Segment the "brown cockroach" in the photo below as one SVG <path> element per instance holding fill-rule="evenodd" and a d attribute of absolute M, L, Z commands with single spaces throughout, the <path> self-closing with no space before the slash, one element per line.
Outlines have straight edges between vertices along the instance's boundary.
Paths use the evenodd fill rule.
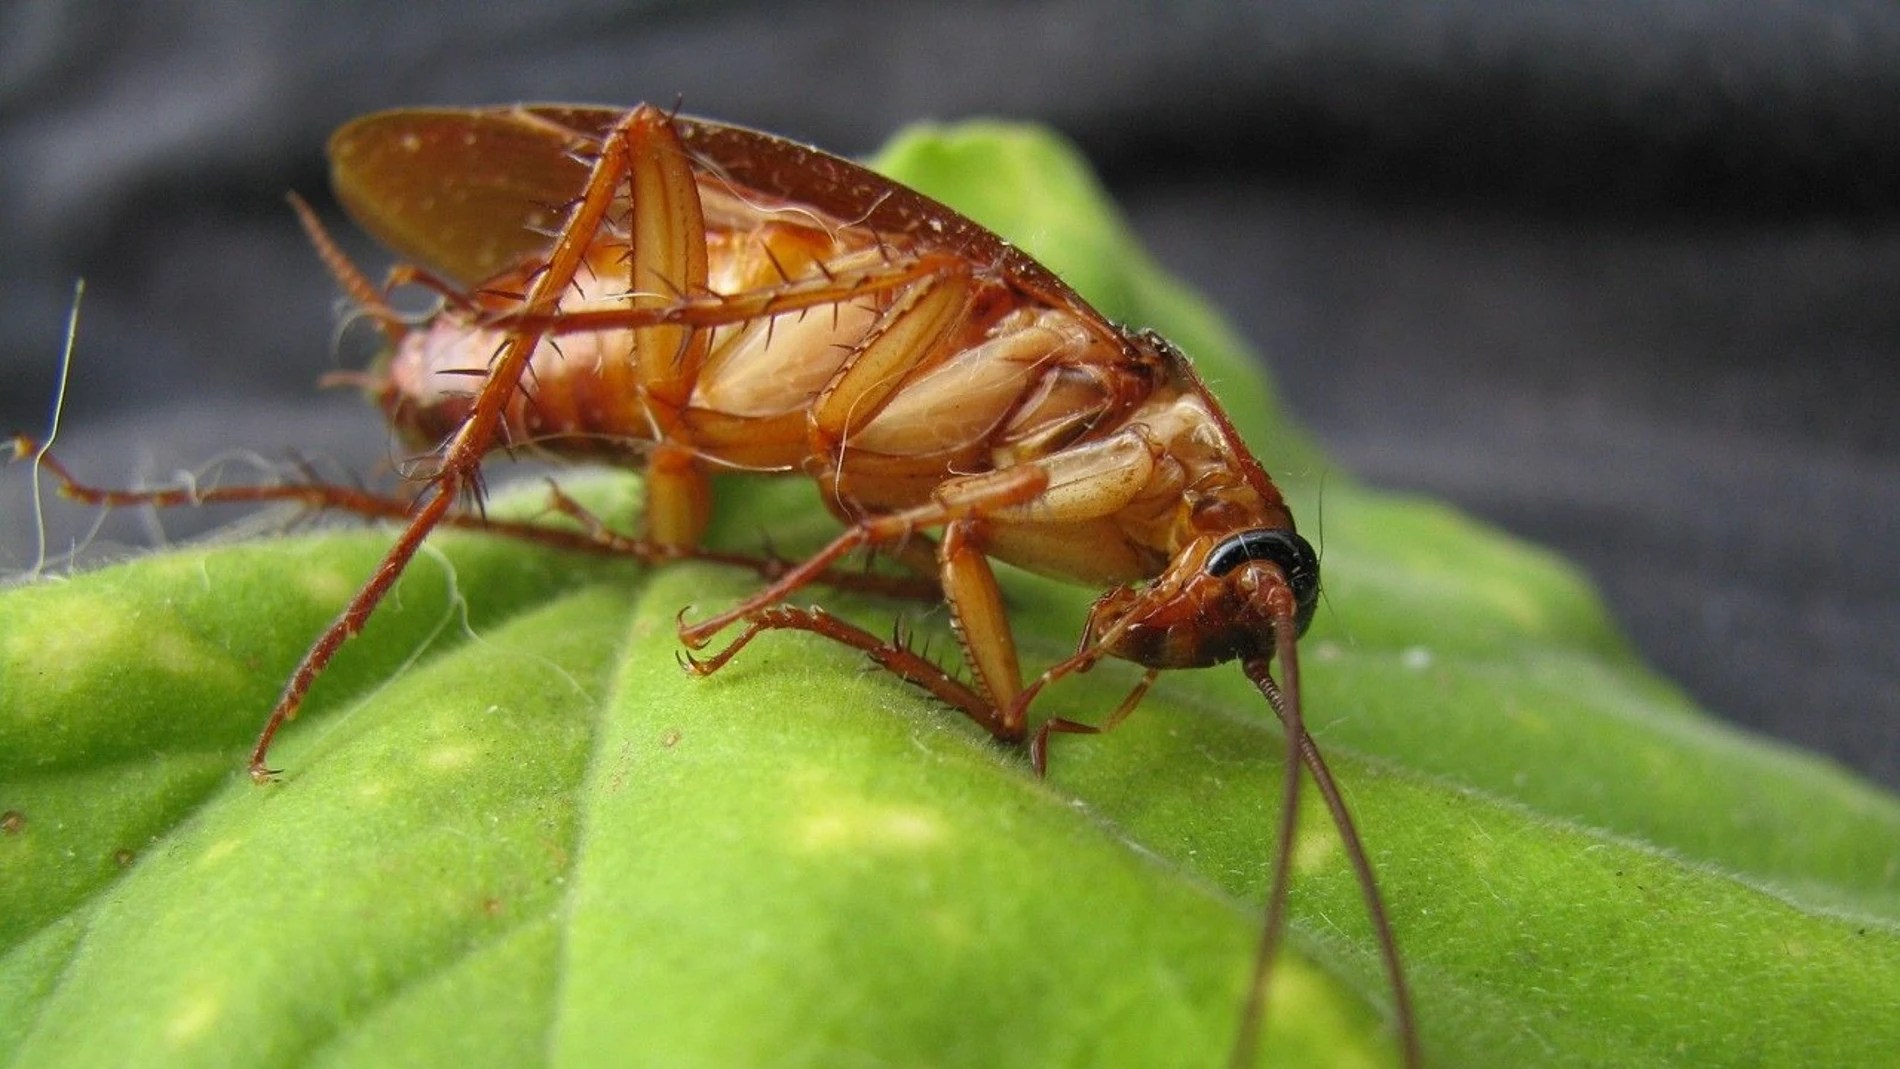
<path fill-rule="evenodd" d="M 411 504 L 323 485 L 106 493 L 64 479 L 67 495 L 107 504 L 289 499 L 407 521 L 393 549 L 297 666 L 259 736 L 248 768 L 263 781 L 271 742 L 340 646 L 358 632 L 431 531 L 444 522 L 557 541 L 551 530 L 495 523 L 455 507 L 479 496 L 483 458 L 500 448 L 637 466 L 646 476 L 646 531 L 615 546 L 646 559 L 735 559 L 699 548 L 712 509 L 711 472 L 800 473 L 814 480 L 845 531 L 801 564 L 756 562 L 772 581 L 738 606 L 678 629 L 692 651 L 737 625 L 729 645 L 687 667 L 709 675 L 764 630 L 803 629 L 845 645 L 966 714 L 1002 742 L 1028 742 L 1040 772 L 1051 732 L 1101 732 L 1128 716 L 1160 671 L 1238 661 L 1287 729 L 1287 766 L 1265 922 L 1234 1062 L 1250 1063 L 1270 968 L 1282 935 L 1301 770 L 1312 774 L 1354 864 L 1388 973 L 1404 1064 L 1419 1063 L 1418 1037 L 1398 953 L 1366 853 L 1328 768 L 1301 719 L 1296 643 L 1317 605 L 1318 565 L 1278 490 L 1181 353 L 1156 334 L 1115 327 L 1042 265 L 959 213 L 851 162 L 765 134 L 640 106 L 629 111 L 579 107 L 394 111 L 353 121 L 330 141 L 337 196 L 367 231 L 418 263 L 391 278 L 436 290 L 444 303 L 420 324 L 403 321 L 297 200 L 293 203 L 332 274 L 391 340 L 388 359 L 365 379 L 396 431 L 432 451 L 426 490 Z M 910 649 L 822 611 L 781 604 L 857 550 L 883 552 L 937 579 L 970 674 L 967 683 Z M 1099 590 L 1076 652 L 1025 684 L 991 558 Z M 1107 656 L 1145 666 L 1143 680 L 1100 727 L 1051 717 L 1029 737 L 1026 709 L 1041 687 Z"/>

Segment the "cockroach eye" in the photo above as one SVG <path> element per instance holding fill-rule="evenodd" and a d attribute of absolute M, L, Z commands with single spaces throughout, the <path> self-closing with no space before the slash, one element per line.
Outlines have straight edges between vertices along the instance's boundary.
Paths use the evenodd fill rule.
<path fill-rule="evenodd" d="M 1298 632 L 1304 635 L 1316 610 L 1319 588 L 1319 570 L 1317 558 L 1309 543 L 1294 531 L 1287 529 L 1256 529 L 1243 531 L 1226 538 L 1215 547 L 1206 560 L 1205 569 L 1210 576 L 1223 576 L 1249 561 L 1264 561 L 1276 565 L 1284 575 L 1295 596 L 1297 607 L 1296 619 Z"/>

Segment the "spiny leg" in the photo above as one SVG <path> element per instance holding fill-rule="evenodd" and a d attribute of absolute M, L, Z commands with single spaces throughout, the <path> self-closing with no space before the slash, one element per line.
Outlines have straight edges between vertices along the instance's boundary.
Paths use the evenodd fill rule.
<path fill-rule="evenodd" d="M 1084 723 L 1061 717 L 1052 717 L 1041 725 L 1030 744 L 1031 765 L 1039 777 L 1046 774 L 1049 736 L 1053 733 L 1096 735 L 1108 733 L 1122 724 L 1139 705 L 1157 678 L 1159 669 L 1146 670 L 1142 678 L 1111 714 L 1099 725 Z"/>
<path fill-rule="evenodd" d="M 951 254 L 929 252 L 896 257 L 860 271 L 839 271 L 735 293 L 680 293 L 664 304 L 640 308 L 591 308 L 579 310 L 512 311 L 480 319 L 481 326 L 512 330 L 533 330 L 547 337 L 659 325 L 708 328 L 831 306 L 855 299 L 893 292 L 917 282 L 949 274 L 968 273 L 968 264 Z"/>
<path fill-rule="evenodd" d="M 803 609 L 786 606 L 771 606 L 747 615 L 742 629 L 728 645 L 710 657 L 701 659 L 682 653 L 681 662 L 695 675 L 708 676 L 721 669 L 759 634 L 768 630 L 801 630 L 813 633 L 865 653 L 874 663 L 963 712 L 1001 741 L 1019 741 L 1022 731 L 1003 722 L 996 707 L 976 691 L 897 638 L 885 639 L 818 608 Z"/>
<path fill-rule="evenodd" d="M 106 508 L 121 507 L 185 508 L 227 504 L 293 504 L 312 511 L 337 512 L 372 520 L 407 520 L 414 510 L 413 497 L 376 493 L 356 486 L 312 481 L 265 485 L 199 487 L 185 486 L 154 489 L 104 489 L 79 481 L 54 454 L 40 452 L 41 442 L 18 434 L 11 440 L 15 460 L 32 459 L 56 479 L 58 495 L 78 503 Z M 549 512 L 570 519 L 579 529 L 531 520 L 505 520 L 459 510 L 444 515 L 441 526 L 481 532 L 559 550 L 627 557 L 647 564 L 690 560 L 744 568 L 769 581 L 783 576 L 795 563 L 769 552 L 754 554 L 721 551 L 701 546 L 671 546 L 617 531 L 549 480 Z M 829 587 L 910 600 L 931 600 L 941 593 L 934 578 L 864 572 L 854 570 L 826 570 L 816 581 Z"/>
<path fill-rule="evenodd" d="M 1021 739 L 1025 728 L 1024 709 L 1015 701 L 1023 686 L 1018 654 L 999 586 L 983 549 L 980 520 L 964 519 L 947 524 L 939 549 L 940 574 L 953 627 L 965 659 L 981 691 L 1012 738 Z"/>
<path fill-rule="evenodd" d="M 1125 612 L 1117 623 L 1102 633 L 1085 632 L 1074 654 L 1049 666 L 1015 696 L 1008 714 L 1020 720 L 1025 719 L 1027 707 L 1046 686 L 1068 675 L 1087 671 L 1105 656 L 1136 614 Z M 1032 764 L 1040 775 L 1046 772 L 1048 738 L 1051 733 L 1102 734 L 1119 725 L 1139 704 L 1157 677 L 1157 670 L 1151 668 L 1114 713 L 1100 727 L 1062 718 L 1052 718 L 1040 728 L 1031 745 Z M 1112 589 L 1097 599 L 1096 612 L 1107 602 L 1141 597 L 1143 593 L 1125 587 Z"/>
<path fill-rule="evenodd" d="M 1130 464 L 1153 463 L 1153 449 L 1143 434 L 1129 432 L 1066 453 L 1048 463 L 1026 464 L 948 480 L 937 488 L 930 503 L 861 520 L 784 577 L 723 613 L 680 628 L 681 641 L 690 648 L 702 648 L 716 632 L 792 595 L 846 552 L 900 543 L 922 529 L 945 528 L 939 548 L 939 568 L 946 601 L 972 673 L 995 717 L 1015 739 L 1023 735 L 1028 697 L 1020 677 L 1014 640 L 986 551 L 992 523 L 1029 518 L 1045 524 L 1091 521 L 1113 512 L 1126 499 Z M 1086 660 L 1098 658 L 1112 636 L 1099 636 Z M 1085 668 L 1081 659 L 1072 658 L 1063 671 Z"/>
<path fill-rule="evenodd" d="M 1035 692 L 1023 689 L 1014 641 L 995 578 L 980 547 L 980 520 L 965 518 L 945 523 L 939 554 L 944 593 L 966 663 L 970 666 L 976 688 L 957 680 L 898 640 L 887 641 L 815 607 L 807 610 L 775 605 L 753 606 L 772 591 L 765 591 L 739 608 L 745 625 L 737 637 L 712 657 L 703 660 L 682 654 L 682 662 L 698 675 L 709 675 L 721 668 L 764 630 L 795 629 L 816 633 L 866 653 L 877 664 L 962 711 L 1001 741 L 1018 742 L 1026 735 L 1026 705 Z M 1045 722 L 1035 735 L 1030 750 L 1032 766 L 1039 777 L 1046 772 L 1047 739 L 1052 732 L 1097 734 L 1113 730 L 1135 711 L 1159 673 L 1151 668 L 1100 727 L 1058 717 Z M 1040 676 L 1036 686 L 1093 663 L 1113 634 Z M 862 523 L 838 539 L 843 543 L 865 527 Z M 692 629 L 681 623 L 683 638 Z M 718 624 L 720 617 L 699 626 Z"/>
<path fill-rule="evenodd" d="M 875 664 L 966 714 L 1002 742 L 1020 742 L 1026 732 L 1020 709 L 1005 709 L 915 651 L 900 638 L 885 639 L 820 609 L 773 606 L 755 611 L 744 619 L 744 626 L 731 642 L 707 659 L 681 653 L 681 664 L 697 676 L 709 676 L 723 668 L 761 632 L 772 630 L 804 630 L 865 653 Z M 1100 727 L 1056 717 L 1044 723 L 1032 740 L 1030 751 L 1032 767 L 1039 778 L 1046 773 L 1047 738 L 1052 731 L 1093 734 L 1106 733 L 1122 723 L 1140 703 L 1155 679 L 1158 671 L 1151 669 Z"/>
<path fill-rule="evenodd" d="M 879 557 L 887 559 L 908 572 L 929 582 L 932 591 L 942 593 L 937 578 L 937 549 L 935 540 L 920 533 L 914 533 L 900 542 L 876 547 L 873 559 Z M 832 494 L 820 493 L 820 502 L 841 525 L 848 527 L 857 525 L 864 517 L 862 513 L 851 512 Z"/>
<path fill-rule="evenodd" d="M 260 735 L 249 760 L 250 775 L 261 783 L 274 777 L 266 756 L 278 729 L 296 714 L 309 688 L 345 641 L 358 634 L 430 533 L 447 516 L 456 500 L 479 491 L 480 462 L 497 440 L 500 423 L 543 332 L 532 328 L 514 330 L 492 364 L 467 418 L 447 444 L 434 480 L 409 516 L 409 522 L 377 568 L 305 654 L 287 682 Z M 584 188 L 557 235 L 543 271 L 536 275 L 519 308 L 525 317 L 551 315 L 581 267 L 618 194 L 618 186 L 631 167 L 685 165 L 665 114 L 644 105 L 622 118 L 604 140 Z M 636 199 L 634 226 L 642 224 L 641 205 Z M 659 145 L 663 140 L 674 143 L 670 154 Z M 640 267 L 636 248 L 635 274 Z"/>
<path fill-rule="evenodd" d="M 561 298 L 583 266 L 626 181 L 631 203 L 628 307 L 615 310 L 606 325 L 633 330 L 636 340 L 635 380 L 626 384 L 632 395 L 645 398 L 664 438 L 671 438 L 671 418 L 689 395 L 707 341 L 699 327 L 734 322 L 806 300 L 815 305 L 841 299 L 837 280 L 788 295 L 778 288 L 731 301 L 706 293 L 704 225 L 697 198 L 697 179 L 665 112 L 643 105 L 619 120 L 603 140 L 580 195 L 573 203 L 543 266 L 514 310 L 488 324 L 505 326 L 509 337 L 492 362 L 467 418 L 445 446 L 433 482 L 407 517 L 409 522 L 374 573 L 312 645 L 291 676 L 259 736 L 248 766 L 255 780 L 272 778 L 265 758 L 277 730 L 295 714 L 313 682 L 345 641 L 357 634 L 430 533 L 449 516 L 456 500 L 480 495 L 480 462 L 498 440 L 502 418 L 543 335 L 555 332 Z M 893 286 L 900 267 L 868 282 L 869 287 Z M 351 273 L 339 274 L 349 289 L 363 288 Z M 571 322 L 565 329 L 589 329 Z"/>
<path fill-rule="evenodd" d="M 761 590 L 727 610 L 694 624 L 682 623 L 678 632 L 683 643 L 693 649 L 703 648 L 713 635 L 738 621 L 787 598 L 825 574 L 839 559 L 856 550 L 900 543 L 918 531 L 944 526 L 956 520 L 1032 499 L 1046 487 L 1046 474 L 1036 467 L 1025 465 L 961 481 L 965 485 L 940 490 L 938 500 L 909 509 L 868 517 L 845 530 L 824 547 Z M 955 596 L 946 590 L 947 599 Z"/>
<path fill-rule="evenodd" d="M 807 466 L 834 509 L 845 507 L 850 498 L 844 484 L 844 447 L 856 431 L 876 420 L 914 371 L 941 353 L 968 316 L 971 286 L 967 273 L 959 271 L 920 281 L 898 295 L 891 305 L 883 310 L 866 340 L 853 348 L 807 409 Z"/>
<path fill-rule="evenodd" d="M 1027 465 L 952 482 L 938 490 L 938 499 L 927 505 L 861 520 L 785 576 L 733 608 L 694 625 L 679 624 L 683 644 L 701 649 L 713 634 L 743 619 L 746 625 L 739 638 L 709 662 L 687 661 L 704 675 L 723 665 L 761 630 L 788 627 L 812 631 L 866 652 L 873 660 L 965 712 L 999 739 L 1019 742 L 1026 732 L 1021 706 L 1013 700 L 1022 687 L 1016 651 L 999 590 L 980 543 L 981 516 L 1031 500 L 1047 488 L 1047 475 L 1038 467 Z M 801 612 L 774 605 L 807 584 L 845 552 L 903 542 L 919 529 L 943 527 L 938 556 L 943 591 L 960 644 L 977 686 L 960 683 L 898 643 L 889 643 L 820 611 Z"/>

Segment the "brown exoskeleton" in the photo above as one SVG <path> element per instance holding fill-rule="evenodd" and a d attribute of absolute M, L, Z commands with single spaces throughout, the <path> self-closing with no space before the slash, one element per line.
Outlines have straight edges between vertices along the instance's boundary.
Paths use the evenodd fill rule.
<path fill-rule="evenodd" d="M 1125 718 L 1160 671 L 1238 661 L 1287 727 L 1287 773 L 1265 927 L 1235 1062 L 1250 1061 L 1268 971 L 1282 933 L 1301 767 L 1312 772 L 1352 857 L 1386 961 L 1405 1063 L 1418 1063 L 1417 1036 L 1398 954 L 1365 853 L 1328 769 L 1301 720 L 1295 643 L 1316 607 L 1319 568 L 1279 492 L 1182 355 L 1157 335 L 1113 326 L 1047 269 L 962 215 L 854 164 L 768 135 L 640 107 L 627 111 L 569 107 L 389 112 L 349 123 L 330 142 L 338 197 L 369 232 L 424 265 L 398 274 L 440 292 L 443 308 L 419 324 L 404 323 L 298 202 L 298 209 L 330 270 L 391 339 L 391 356 L 370 378 L 372 391 L 398 433 L 433 450 L 428 490 L 411 507 L 323 486 L 107 494 L 65 480 L 68 494 L 106 503 L 288 498 L 381 515 L 403 514 L 408 524 L 379 567 L 301 661 L 260 734 L 249 770 L 267 780 L 269 745 L 341 644 L 357 632 L 432 530 L 443 522 L 484 525 L 455 506 L 479 493 L 483 458 L 501 448 L 635 465 L 646 475 L 646 531 L 620 548 L 653 559 L 714 555 L 699 548 L 713 505 L 713 471 L 801 474 L 814 480 L 844 533 L 737 606 L 679 628 L 684 645 L 698 651 L 736 624 L 736 639 L 689 668 L 711 674 L 763 630 L 802 629 L 847 645 L 966 714 L 1002 741 L 1026 740 L 1040 770 L 1050 733 L 1104 729 L 1054 717 L 1029 736 L 1027 706 L 1044 684 L 1110 656 L 1144 665 L 1147 675 L 1103 727 Z M 936 577 L 971 674 L 967 683 L 907 648 L 822 611 L 780 604 L 856 550 L 881 551 Z M 1099 590 L 1077 651 L 1025 684 L 992 559 Z"/>

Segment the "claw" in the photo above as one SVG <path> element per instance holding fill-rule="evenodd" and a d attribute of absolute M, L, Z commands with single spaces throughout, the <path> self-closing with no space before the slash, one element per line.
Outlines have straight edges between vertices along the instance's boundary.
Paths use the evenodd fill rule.
<path fill-rule="evenodd" d="M 1046 724 L 1032 736 L 1029 748 L 1029 754 L 1033 772 L 1038 780 L 1046 779 L 1047 763 L 1047 746 L 1049 730 Z"/>
<path fill-rule="evenodd" d="M 691 653 L 681 650 L 675 650 L 675 657 L 676 661 L 683 671 L 690 675 L 701 678 L 708 676 L 712 673 L 706 663 L 695 657 Z"/>
<path fill-rule="evenodd" d="M 690 604 L 683 607 L 676 616 L 676 629 L 682 644 L 693 650 L 703 650 L 708 644 L 712 635 L 702 635 L 694 633 L 697 626 L 687 622 L 687 614 L 695 607 Z"/>

